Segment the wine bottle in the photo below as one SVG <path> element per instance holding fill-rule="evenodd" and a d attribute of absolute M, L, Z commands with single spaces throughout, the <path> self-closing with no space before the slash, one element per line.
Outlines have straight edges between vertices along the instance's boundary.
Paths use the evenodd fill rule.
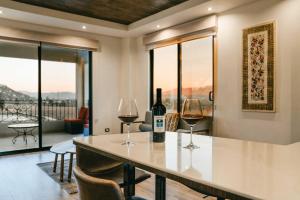
<path fill-rule="evenodd" d="M 153 142 L 164 142 L 165 140 L 165 118 L 166 108 L 162 103 L 162 92 L 161 88 L 157 88 L 157 94 L 156 103 L 153 105 L 152 110 L 152 114 L 153 118 L 152 122 L 153 136 Z"/>

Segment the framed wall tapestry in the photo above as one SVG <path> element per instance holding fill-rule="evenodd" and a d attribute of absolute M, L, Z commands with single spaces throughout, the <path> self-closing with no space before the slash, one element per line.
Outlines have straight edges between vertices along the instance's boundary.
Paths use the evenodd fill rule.
<path fill-rule="evenodd" d="M 265 24 L 249 28 L 243 30 L 243 75 L 242 108 L 243 111 L 276 112 L 275 111 L 275 99 L 274 76 L 274 65 L 275 35 L 275 23 L 273 22 L 271 23 Z"/>

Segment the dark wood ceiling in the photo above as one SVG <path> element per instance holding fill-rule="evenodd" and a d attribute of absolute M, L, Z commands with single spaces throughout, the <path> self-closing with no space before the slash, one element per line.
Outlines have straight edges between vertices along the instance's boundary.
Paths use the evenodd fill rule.
<path fill-rule="evenodd" d="M 85 16 L 110 21 L 127 25 L 134 22 L 169 8 L 179 4 L 188 0 L 13 0 L 15 1 L 28 4 L 62 11 Z"/>

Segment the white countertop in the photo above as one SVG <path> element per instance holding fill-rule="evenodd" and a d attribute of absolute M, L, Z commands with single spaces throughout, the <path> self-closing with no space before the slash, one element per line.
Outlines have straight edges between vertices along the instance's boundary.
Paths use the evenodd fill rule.
<path fill-rule="evenodd" d="M 126 138 L 126 134 L 116 134 L 74 138 L 75 143 L 83 144 L 117 156 L 131 160 L 135 162 L 173 174 L 229 192 L 246 197 L 254 199 L 289 200 L 296 200 L 300 199 L 300 143 L 288 145 L 279 145 L 262 143 L 238 140 L 198 135 L 193 135 L 194 143 L 201 147 L 192 151 L 181 147 L 188 144 L 190 135 L 170 132 L 166 132 L 166 143 L 155 143 L 151 142 L 151 133 L 132 133 L 131 136 L 136 145 L 129 147 L 120 144 Z"/>

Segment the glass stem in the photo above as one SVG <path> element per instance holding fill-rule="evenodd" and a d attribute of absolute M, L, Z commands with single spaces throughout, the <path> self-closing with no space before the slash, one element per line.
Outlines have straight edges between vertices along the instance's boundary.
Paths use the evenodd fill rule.
<path fill-rule="evenodd" d="M 190 125 L 190 144 L 193 144 L 193 136 L 192 138 L 193 130 L 193 125 Z"/>
<path fill-rule="evenodd" d="M 131 141 L 130 140 L 130 123 L 128 123 L 127 126 L 127 142 Z"/>

